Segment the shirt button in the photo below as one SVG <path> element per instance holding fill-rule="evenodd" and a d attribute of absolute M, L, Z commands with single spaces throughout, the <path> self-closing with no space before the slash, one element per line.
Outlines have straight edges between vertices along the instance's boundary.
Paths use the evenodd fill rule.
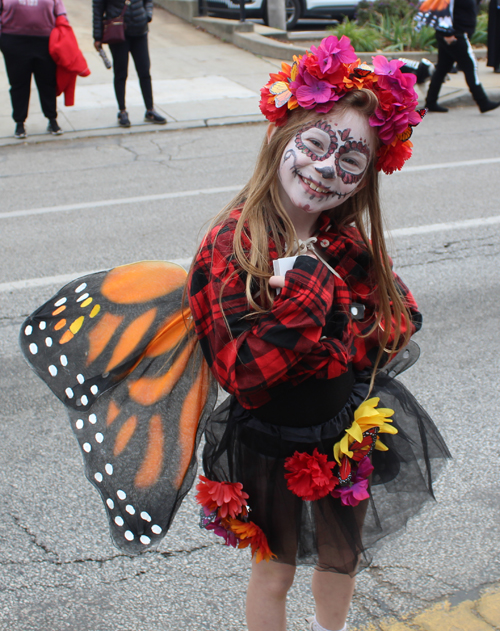
<path fill-rule="evenodd" d="M 329 240 L 325 239 L 323 239 L 320 243 L 321 247 L 325 248 L 329 246 L 330 244 Z"/>

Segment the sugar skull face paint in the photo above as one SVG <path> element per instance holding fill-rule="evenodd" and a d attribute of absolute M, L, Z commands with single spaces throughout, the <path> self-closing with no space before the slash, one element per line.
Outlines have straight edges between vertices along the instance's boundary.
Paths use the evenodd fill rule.
<path fill-rule="evenodd" d="M 320 121 L 315 123 L 311 123 L 302 128 L 296 135 L 295 139 L 295 143 L 298 149 L 304 153 L 314 161 L 323 161 L 332 155 L 337 148 L 338 144 L 336 133 L 326 121 Z"/>
<path fill-rule="evenodd" d="M 285 149 L 278 172 L 280 183 L 280 195 L 285 208 L 289 214 L 299 212 L 314 214 L 336 207 L 356 192 L 369 165 L 373 146 L 373 131 L 365 117 L 353 110 L 349 110 L 341 114 L 329 113 L 319 121 L 307 124 L 291 139 Z"/>

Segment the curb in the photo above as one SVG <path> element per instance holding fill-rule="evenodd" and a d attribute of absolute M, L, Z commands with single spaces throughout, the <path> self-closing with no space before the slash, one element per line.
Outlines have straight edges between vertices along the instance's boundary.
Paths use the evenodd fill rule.
<path fill-rule="evenodd" d="M 29 135 L 27 138 L 21 140 L 13 137 L 0 138 L 0 146 L 17 146 L 30 145 L 51 142 L 56 143 L 66 141 L 97 137 L 116 136 L 126 136 L 132 134 L 159 134 L 195 128 L 207 128 L 231 125 L 253 124 L 266 122 L 263 114 L 257 114 L 253 115 L 242 115 L 237 116 L 205 119 L 196 119 L 179 122 L 171 122 L 159 129 L 158 127 L 150 125 L 138 125 L 127 129 L 115 127 L 69 131 L 65 131 L 62 136 L 54 136 L 46 133 Z"/>

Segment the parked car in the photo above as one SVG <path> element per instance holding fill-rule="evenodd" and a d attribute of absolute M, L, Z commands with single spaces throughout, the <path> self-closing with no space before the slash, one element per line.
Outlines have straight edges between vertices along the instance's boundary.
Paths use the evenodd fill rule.
<path fill-rule="evenodd" d="M 345 16 L 350 17 L 354 16 L 359 0 L 285 0 L 286 6 L 287 28 L 289 30 L 294 27 L 300 18 L 322 18 L 341 19 Z M 202 12 L 205 6 L 209 13 L 225 18 L 240 19 L 240 6 L 238 0 L 200 0 L 200 8 Z M 262 18 L 267 24 L 267 0 L 245 0 L 245 14 L 247 18 Z"/>

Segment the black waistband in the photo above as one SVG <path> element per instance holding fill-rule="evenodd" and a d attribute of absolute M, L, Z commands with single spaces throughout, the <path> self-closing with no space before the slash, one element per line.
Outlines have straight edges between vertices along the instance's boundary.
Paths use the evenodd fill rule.
<path fill-rule="evenodd" d="M 259 408 L 251 410 L 251 414 L 263 422 L 292 427 L 306 427 L 323 423 L 337 415 L 347 403 L 354 384 L 354 375 L 350 364 L 347 371 L 337 378 L 329 380 L 310 378 L 303 382 L 292 387 L 288 383 L 270 390 L 272 400 Z"/>

